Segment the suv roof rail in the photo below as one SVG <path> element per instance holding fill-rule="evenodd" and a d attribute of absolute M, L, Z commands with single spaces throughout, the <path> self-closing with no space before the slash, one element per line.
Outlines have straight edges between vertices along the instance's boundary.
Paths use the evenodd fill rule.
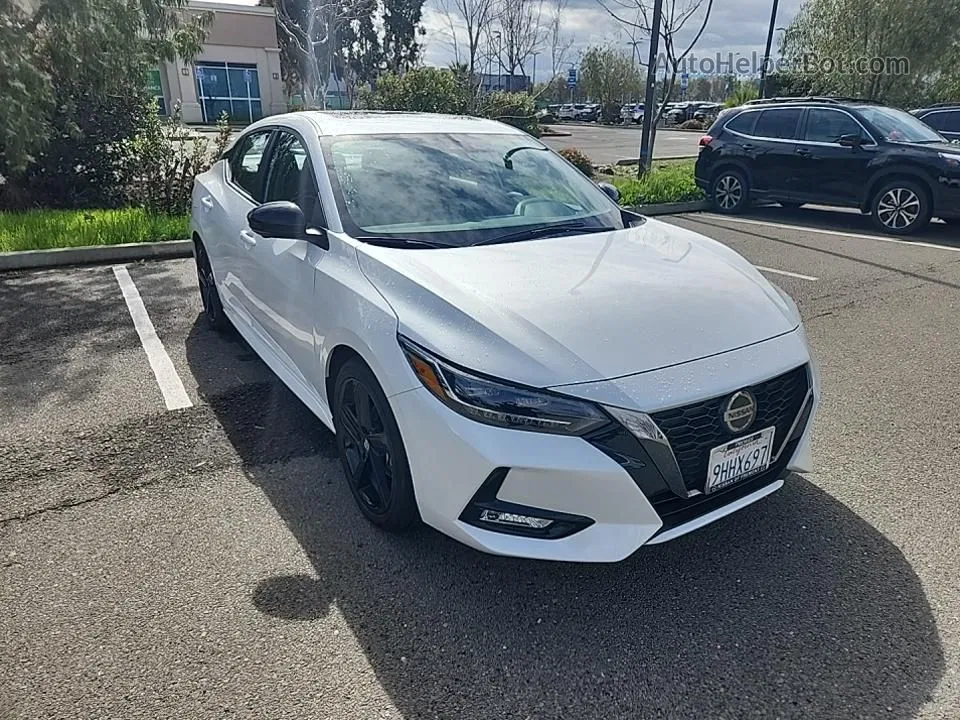
<path fill-rule="evenodd" d="M 946 102 L 938 103 L 928 106 L 922 109 L 945 108 L 960 107 L 960 101 L 953 102 Z"/>
<path fill-rule="evenodd" d="M 876 104 L 875 101 L 859 98 L 839 96 L 806 96 L 802 97 L 778 97 L 757 99 L 749 101 L 744 105 L 778 104 L 779 103 L 809 103 L 813 102 L 842 104 L 843 103 L 857 103 Z"/>

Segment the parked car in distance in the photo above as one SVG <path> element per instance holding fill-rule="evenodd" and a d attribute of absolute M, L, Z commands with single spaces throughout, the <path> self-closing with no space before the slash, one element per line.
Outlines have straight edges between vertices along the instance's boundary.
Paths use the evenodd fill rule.
<path fill-rule="evenodd" d="M 577 109 L 577 119 L 586 122 L 595 122 L 599 120 L 601 112 L 601 108 L 599 104 L 591 103 L 590 104 L 586 104 L 581 108 Z"/>
<path fill-rule="evenodd" d="M 621 110 L 621 118 L 622 122 L 627 123 L 638 124 L 642 122 L 644 109 L 644 103 L 631 103 L 623 106 Z"/>
<path fill-rule="evenodd" d="M 548 124 L 554 122 L 558 119 L 558 113 L 561 105 L 549 105 L 548 107 L 542 108 L 536 112 L 537 119 L 541 123 Z"/>
<path fill-rule="evenodd" d="M 939 104 L 926 108 L 912 111 L 913 114 L 949 140 L 955 142 L 960 142 L 960 102 Z"/>
<path fill-rule="evenodd" d="M 713 103 L 700 103 L 692 114 L 692 119 L 698 120 L 704 122 L 711 122 L 717 118 L 719 114 L 724 108 L 723 104 Z"/>
<path fill-rule="evenodd" d="M 571 120 L 576 118 L 576 112 L 574 104 L 565 104 L 561 105 L 557 113 L 557 118 L 561 120 Z"/>
<path fill-rule="evenodd" d="M 736 252 L 705 236 L 621 209 L 611 188 L 602 189 L 548 147 L 520 130 L 491 120 L 416 113 L 342 113 L 309 111 L 267 117 L 243 129 L 223 157 L 194 181 L 191 229 L 204 314 L 214 328 L 234 327 L 258 356 L 333 433 L 347 484 L 361 515 L 380 528 L 397 532 L 422 521 L 481 551 L 531 558 L 593 562 L 622 560 L 645 544 L 665 542 L 706 525 L 778 490 L 789 472 L 810 470 L 810 432 L 819 396 L 819 382 L 795 303 Z"/>
<path fill-rule="evenodd" d="M 960 149 L 908 112 L 863 101 L 834 98 L 783 98 L 751 103 L 722 114 L 702 138 L 695 168 L 696 183 L 705 191 L 719 213 L 743 212 L 752 201 L 774 201 L 791 208 L 810 203 L 856 208 L 871 215 L 875 226 L 887 233 L 904 235 L 920 231 L 936 216 L 953 225 L 960 220 Z"/>

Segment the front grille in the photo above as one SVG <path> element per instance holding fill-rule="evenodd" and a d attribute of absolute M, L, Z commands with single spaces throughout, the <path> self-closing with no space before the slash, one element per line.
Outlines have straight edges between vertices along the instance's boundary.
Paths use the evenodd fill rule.
<path fill-rule="evenodd" d="M 722 417 L 730 393 L 691 405 L 655 413 L 651 416 L 668 439 L 675 454 L 686 488 L 703 491 L 705 486 L 710 450 L 740 435 L 748 434 L 770 426 L 776 426 L 774 455 L 787 439 L 787 434 L 801 409 L 809 387 L 806 364 L 767 381 L 748 388 L 755 396 L 757 403 L 757 418 L 745 433 L 734 434 L 727 429 Z"/>

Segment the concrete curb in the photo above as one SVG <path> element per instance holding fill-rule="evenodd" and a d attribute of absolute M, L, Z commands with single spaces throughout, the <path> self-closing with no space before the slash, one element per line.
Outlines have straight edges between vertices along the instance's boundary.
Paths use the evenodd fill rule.
<path fill-rule="evenodd" d="M 706 211 L 710 209 L 709 203 L 705 200 L 696 201 L 643 205 L 635 206 L 629 209 L 647 216 L 652 216 L 667 215 L 689 213 Z"/>
<path fill-rule="evenodd" d="M 191 240 L 169 241 L 125 244 L 8 252 L 0 253 L 0 272 L 17 270 L 64 267 L 71 266 L 131 262 L 142 260 L 168 259 L 190 257 L 193 252 L 193 245 Z"/>
<path fill-rule="evenodd" d="M 682 155 L 680 156 L 668 156 L 666 157 L 654 156 L 653 162 L 681 160 L 697 159 L 698 155 Z M 637 166 L 640 161 L 636 158 L 626 158 L 615 161 L 613 164 L 617 166 Z"/>

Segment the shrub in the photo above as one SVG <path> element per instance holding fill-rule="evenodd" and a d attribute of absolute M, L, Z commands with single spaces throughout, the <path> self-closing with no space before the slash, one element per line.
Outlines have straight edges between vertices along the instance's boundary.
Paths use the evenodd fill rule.
<path fill-rule="evenodd" d="M 690 130 L 704 130 L 705 126 L 703 122 L 695 119 L 691 119 L 684 122 L 679 125 L 679 129 Z"/>
<path fill-rule="evenodd" d="M 534 98 L 526 93 L 514 92 L 502 92 L 498 91 L 478 97 L 476 115 L 500 121 L 518 128 L 536 137 L 540 135 L 539 123 L 536 114 L 536 108 Z"/>
<path fill-rule="evenodd" d="M 590 159 L 581 151 L 575 148 L 564 148 L 558 152 L 562 156 L 588 177 L 592 178 L 594 174 L 594 166 Z"/>
<path fill-rule="evenodd" d="M 621 194 L 621 205 L 626 207 L 639 205 L 693 201 L 703 199 L 703 193 L 696 185 L 694 179 L 694 161 L 662 162 L 654 166 L 652 170 L 641 178 L 618 176 L 610 179 L 617 187 Z"/>
<path fill-rule="evenodd" d="M 611 124 L 615 124 L 620 123 L 622 119 L 621 114 L 621 106 L 617 103 L 611 102 L 605 104 L 602 109 L 601 118 L 604 123 Z"/>
<path fill-rule="evenodd" d="M 148 116 L 145 129 L 127 145 L 129 164 L 127 175 L 126 198 L 130 204 L 143 208 L 152 213 L 174 215 L 190 213 L 193 182 L 196 175 L 209 169 L 213 161 L 223 153 L 229 141 L 230 129 L 226 112 L 217 121 L 218 134 L 212 149 L 208 138 L 190 131 L 182 122 L 178 106 L 169 119 L 160 119 L 155 103 Z"/>
<path fill-rule="evenodd" d="M 388 72 L 380 76 L 376 82 L 375 90 L 365 89 L 361 92 L 361 105 L 367 109 L 460 114 L 468 114 L 472 108 L 473 100 L 470 88 L 461 83 L 453 72 L 436 68 L 426 67 L 413 70 L 401 75 Z"/>

